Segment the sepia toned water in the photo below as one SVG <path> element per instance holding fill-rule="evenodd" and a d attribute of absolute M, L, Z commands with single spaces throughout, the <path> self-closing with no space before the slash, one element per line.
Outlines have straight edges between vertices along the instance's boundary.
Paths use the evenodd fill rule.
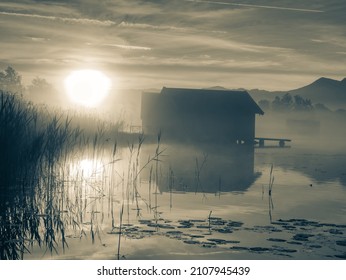
<path fill-rule="evenodd" d="M 41 188 L 21 198 L 26 203 L 20 204 L 18 199 L 7 203 L 7 211 L 11 211 L 11 217 L 3 227 L 3 231 L 17 229 L 18 233 L 15 238 L 2 241 L 2 246 L 19 252 L 17 258 L 32 259 L 342 259 L 346 258 L 346 153 L 316 150 L 293 146 L 285 148 L 219 147 L 202 145 L 174 144 L 136 144 L 118 149 L 115 154 L 111 149 L 103 148 L 102 152 L 88 152 L 70 155 L 49 180 L 41 182 Z"/>

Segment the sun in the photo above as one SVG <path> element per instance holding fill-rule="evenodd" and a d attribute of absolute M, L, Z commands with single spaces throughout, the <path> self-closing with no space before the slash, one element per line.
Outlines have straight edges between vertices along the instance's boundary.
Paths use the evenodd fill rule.
<path fill-rule="evenodd" d="M 105 98 L 108 94 L 111 86 L 111 81 L 105 74 L 97 70 L 85 69 L 71 72 L 64 81 L 65 87 L 67 94 L 72 101 L 78 104 L 82 105 L 86 107 L 97 107 Z"/>

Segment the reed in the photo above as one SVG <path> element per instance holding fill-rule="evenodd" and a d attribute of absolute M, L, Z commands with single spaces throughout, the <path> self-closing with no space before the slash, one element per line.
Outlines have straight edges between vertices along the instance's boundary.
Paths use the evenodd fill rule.
<path fill-rule="evenodd" d="M 203 169 L 206 164 L 208 156 L 206 153 L 203 153 L 203 157 L 201 163 L 200 162 L 196 156 L 195 161 L 195 194 L 197 194 L 197 192 L 203 192 L 204 198 L 205 196 L 202 185 L 201 178 L 201 173 Z"/>
<path fill-rule="evenodd" d="M 93 119 L 93 130 L 84 125 L 82 119 L 57 110 L 50 110 L 45 107 L 38 107 L 24 101 L 16 95 L 0 92 L 0 189 L 3 193 L 0 197 L 0 259 L 23 259 L 33 246 L 41 246 L 45 253 L 58 254 L 61 248 L 63 252 L 68 246 L 67 237 L 72 235 L 82 238 L 87 235 L 91 236 L 91 242 L 95 242 L 98 238 L 101 243 L 101 227 L 104 223 L 104 214 L 107 206 L 112 230 L 116 227 L 116 212 L 119 212 L 119 223 L 120 233 L 118 239 L 117 257 L 120 258 L 121 238 L 122 237 L 124 214 L 130 222 L 130 205 L 135 204 L 138 218 L 143 202 L 152 213 L 157 224 L 159 217 L 158 206 L 158 198 L 160 179 L 160 162 L 164 151 L 160 146 L 161 132 L 157 138 L 157 145 L 154 153 L 144 165 L 140 164 L 141 151 L 144 144 L 144 135 L 139 133 L 137 143 L 128 144 L 127 170 L 121 170 L 117 163 L 123 160 L 118 156 L 119 136 L 123 144 L 126 135 L 120 136 L 118 125 L 113 126 L 105 122 L 98 122 Z M 150 168 L 149 191 L 149 202 L 145 200 L 140 192 L 140 175 L 146 168 Z M 91 160 L 90 172 L 81 169 L 77 163 L 85 159 Z M 118 194 L 121 206 L 118 210 L 115 198 Z M 153 203 L 151 196 L 155 183 L 155 198 Z M 102 159 L 101 165 L 97 164 Z"/>
<path fill-rule="evenodd" d="M 175 184 L 175 177 L 173 169 L 172 169 L 170 165 L 169 168 L 168 173 L 169 171 L 168 178 L 168 183 L 170 198 L 170 210 L 172 209 L 173 205 L 173 191 Z"/>
<path fill-rule="evenodd" d="M 35 242 L 40 246 L 45 245 L 48 251 L 58 253 L 58 238 L 63 250 L 67 245 L 65 233 L 69 217 L 74 227 L 82 223 L 82 204 L 78 197 L 82 198 L 82 190 L 73 202 L 66 191 L 66 187 L 72 183 L 66 181 L 68 160 L 70 160 L 70 154 L 75 155 L 73 151 L 82 148 L 84 135 L 79 127 L 71 127 L 71 120 L 68 116 L 53 114 L 24 101 L 19 96 L 1 91 L 0 96 L 0 188 L 2 194 L 0 198 L 0 238 L 5 241 L 0 243 L 0 259 L 22 259 L 24 252 L 29 252 L 27 245 L 32 246 Z M 94 148 L 93 152 L 95 157 L 100 156 L 99 151 L 96 147 L 97 141 L 102 135 L 102 131 L 98 131 L 98 136 L 93 140 Z M 80 219 L 72 218 L 64 214 L 70 211 L 80 215 Z M 76 207 L 81 209 L 76 211 Z"/>
<path fill-rule="evenodd" d="M 120 213 L 119 228 L 118 244 L 117 251 L 117 259 L 120 260 L 120 256 L 121 242 L 122 228 L 123 222 L 122 224 L 123 219 L 124 207 L 123 203 L 121 209 Z"/>
<path fill-rule="evenodd" d="M 274 178 L 273 171 L 273 164 L 271 164 L 270 174 L 269 179 L 268 191 L 269 203 L 269 214 L 270 222 L 272 222 L 272 212 L 274 209 L 274 205 L 272 197 L 272 192 L 275 176 Z"/>
<path fill-rule="evenodd" d="M 208 227 L 210 233 L 211 231 L 211 219 L 212 211 L 210 211 L 208 217 Z"/>
<path fill-rule="evenodd" d="M 30 104 L 26 103 L 17 96 L 9 93 L 1 92 L 0 119 L 0 171 L 1 175 L 0 182 L 2 195 L 0 203 L 1 213 L 0 227 L 1 231 L 1 239 L 6 241 L 0 245 L 1 259 L 14 259 L 23 258 L 24 251 L 28 251 L 26 243 L 32 244 L 34 240 L 40 245 L 44 242 L 51 251 L 56 251 L 56 240 L 53 229 L 60 230 L 63 248 L 66 243 L 63 224 L 53 202 L 53 191 L 57 187 L 56 174 L 53 163 L 62 156 L 66 140 L 70 137 L 69 120 L 61 121 L 57 115 L 41 124 L 38 120 L 40 119 L 36 108 Z M 20 230 L 12 231 L 9 227 L 14 227 L 13 219 L 19 223 L 15 227 Z M 46 209 L 38 208 L 38 201 L 42 201 Z M 44 229 L 42 237 L 39 233 L 39 228 Z M 15 251 L 20 252 L 18 256 Z M 43 218 L 43 225 L 40 224 Z"/>

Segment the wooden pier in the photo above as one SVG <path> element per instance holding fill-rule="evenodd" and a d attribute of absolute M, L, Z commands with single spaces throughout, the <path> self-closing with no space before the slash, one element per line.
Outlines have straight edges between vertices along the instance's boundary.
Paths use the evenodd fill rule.
<path fill-rule="evenodd" d="M 291 139 L 279 138 L 267 138 L 259 137 L 255 137 L 255 144 L 258 144 L 260 148 L 261 147 L 265 147 L 265 141 L 269 141 L 278 142 L 279 147 L 285 147 L 286 143 L 287 142 L 291 142 Z"/>

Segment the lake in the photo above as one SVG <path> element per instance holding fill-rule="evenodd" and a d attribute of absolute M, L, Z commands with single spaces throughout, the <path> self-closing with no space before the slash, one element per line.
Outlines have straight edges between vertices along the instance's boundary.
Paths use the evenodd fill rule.
<path fill-rule="evenodd" d="M 346 154 L 341 152 L 314 150 L 302 146 L 282 148 L 222 147 L 180 144 L 148 144 L 140 142 L 116 150 L 106 146 L 96 151 L 73 152 L 62 161 L 51 175 L 43 178 L 37 183 L 40 187 L 15 199 L 2 198 L 2 206 L 10 218 L 2 224 L 2 232 L 15 231 L 15 236 L 2 241 L 3 248 L 18 251 L 18 258 L 29 259 L 243 259 L 345 259 L 346 233 Z"/>

